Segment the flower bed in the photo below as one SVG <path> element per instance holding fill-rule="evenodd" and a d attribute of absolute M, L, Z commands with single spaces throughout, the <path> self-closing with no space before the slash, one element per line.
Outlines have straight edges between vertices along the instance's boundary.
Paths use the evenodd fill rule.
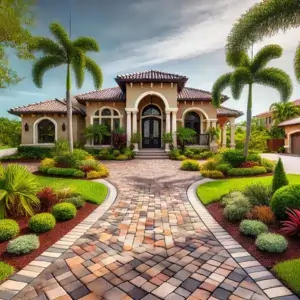
<path fill-rule="evenodd" d="M 134 159 L 135 156 L 135 152 L 130 148 L 126 148 L 118 149 L 110 147 L 108 148 L 104 148 L 100 150 L 92 149 L 88 149 L 86 150 L 96 158 L 100 160 L 121 160 L 119 161 L 125 160 L 129 160 Z"/>
<path fill-rule="evenodd" d="M 190 159 L 199 160 L 205 160 L 214 156 L 213 152 L 212 152 L 207 149 L 195 148 L 189 147 L 185 147 L 185 149 L 184 150 L 177 148 L 170 150 L 169 154 L 169 158 L 173 160 L 184 160 L 188 158 Z"/>

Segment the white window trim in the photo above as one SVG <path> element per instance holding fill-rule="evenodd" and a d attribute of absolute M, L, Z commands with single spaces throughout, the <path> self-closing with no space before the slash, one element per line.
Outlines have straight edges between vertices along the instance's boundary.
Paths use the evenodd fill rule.
<path fill-rule="evenodd" d="M 58 133 L 58 127 L 57 123 L 54 118 L 48 117 L 41 117 L 34 122 L 33 127 L 33 145 L 53 145 L 53 143 L 38 143 L 38 125 L 41 121 L 45 120 L 49 120 L 54 124 L 55 128 L 55 139 L 53 140 L 57 141 Z"/>

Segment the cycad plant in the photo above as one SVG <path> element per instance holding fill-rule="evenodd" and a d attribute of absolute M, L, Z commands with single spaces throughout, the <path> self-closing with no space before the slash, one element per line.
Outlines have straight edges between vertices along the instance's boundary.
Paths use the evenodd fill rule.
<path fill-rule="evenodd" d="M 98 89 L 101 87 L 103 79 L 102 72 L 98 65 L 86 55 L 86 52 L 99 52 L 99 47 L 97 42 L 91 37 L 80 37 L 72 41 L 63 27 L 58 23 L 52 23 L 49 28 L 54 37 L 54 40 L 44 37 L 35 37 L 32 45 L 31 46 L 31 51 L 41 51 L 44 55 L 36 60 L 32 71 L 33 81 L 37 87 L 41 88 L 43 83 L 43 75 L 50 69 L 64 65 L 66 66 L 66 98 L 67 108 L 68 130 L 68 138 L 70 151 L 73 152 L 72 116 L 71 83 L 71 67 L 72 67 L 75 77 L 77 87 L 81 88 L 84 81 L 85 69 L 89 72 L 93 78 L 95 88 Z"/>
<path fill-rule="evenodd" d="M 84 134 L 87 139 L 96 139 L 101 144 L 102 139 L 107 136 L 110 136 L 111 134 L 108 129 L 108 127 L 104 124 L 94 124 L 85 128 Z"/>
<path fill-rule="evenodd" d="M 222 92 L 226 87 L 231 87 L 232 94 L 235 99 L 239 99 L 243 90 L 244 86 L 248 86 L 247 117 L 246 137 L 244 151 L 244 156 L 247 157 L 248 153 L 251 130 L 252 110 L 252 95 L 253 85 L 257 84 L 269 86 L 275 88 L 279 91 L 282 101 L 287 101 L 292 92 L 292 83 L 289 75 L 280 69 L 271 67 L 266 67 L 267 64 L 273 59 L 281 57 L 282 53 L 282 48 L 277 45 L 268 45 L 268 46 L 263 47 L 251 60 L 246 52 L 240 52 L 240 55 L 236 55 L 229 52 L 226 57 L 228 65 L 234 68 L 234 70 L 219 77 L 213 86 L 212 93 L 214 107 L 219 107 L 223 98 Z"/>
<path fill-rule="evenodd" d="M 32 216 L 34 213 L 34 209 L 39 207 L 40 202 L 36 195 L 40 188 L 37 180 L 35 176 L 29 172 L 25 166 L 15 164 L 11 164 L 5 168 L 0 164 L 0 219 L 3 219 L 6 215 L 8 211 L 15 214 L 20 215 L 26 216 L 27 215 Z"/>
<path fill-rule="evenodd" d="M 287 120 L 289 120 L 297 117 L 300 116 L 300 106 L 295 105 L 293 102 L 286 102 L 282 103 L 273 103 L 270 108 L 272 112 L 272 116 L 274 121 L 276 125 Z"/>

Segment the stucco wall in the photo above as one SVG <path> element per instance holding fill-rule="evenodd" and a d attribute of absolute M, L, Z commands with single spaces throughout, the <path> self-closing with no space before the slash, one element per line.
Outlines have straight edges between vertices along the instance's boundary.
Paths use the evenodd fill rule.
<path fill-rule="evenodd" d="M 287 153 L 291 153 L 291 134 L 293 133 L 300 132 L 300 124 L 295 125 L 287 126 L 285 128 L 286 137 L 285 140 L 285 146 Z"/>
<path fill-rule="evenodd" d="M 216 109 L 212 104 L 211 102 L 205 101 L 178 101 L 178 106 L 177 119 L 182 119 L 182 118 L 185 113 L 185 112 L 189 111 L 193 108 L 194 111 L 202 113 L 201 117 L 204 117 L 206 120 L 205 113 L 209 119 L 217 119 L 217 113 Z"/>

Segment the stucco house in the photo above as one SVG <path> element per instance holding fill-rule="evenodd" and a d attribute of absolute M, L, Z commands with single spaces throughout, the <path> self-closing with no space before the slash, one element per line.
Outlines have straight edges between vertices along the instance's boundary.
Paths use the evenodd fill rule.
<path fill-rule="evenodd" d="M 284 147 L 287 153 L 300 155 L 300 117 L 292 119 L 283 122 L 278 125 L 279 127 L 283 127 L 285 131 L 285 143 Z"/>
<path fill-rule="evenodd" d="M 242 112 L 224 107 L 216 109 L 212 104 L 212 96 L 210 92 L 185 86 L 189 78 L 181 75 L 150 70 L 142 72 L 115 76 L 116 87 L 93 91 L 75 96 L 73 100 L 73 129 L 74 141 L 86 143 L 86 147 L 98 147 L 112 143 L 110 138 L 104 139 L 101 146 L 97 140 L 84 141 L 83 128 L 92 124 L 106 124 L 112 131 L 119 127 L 125 128 L 127 135 L 127 142 L 129 146 L 132 133 L 141 133 L 139 148 L 160 148 L 168 150 L 168 145 L 164 145 L 162 141 L 163 133 L 175 133 L 179 126 L 192 128 L 198 133 L 194 145 L 209 146 L 208 136 L 204 133 L 210 128 L 220 126 L 222 130 L 221 144 L 226 147 L 226 129 L 228 124 L 231 129 L 230 147 L 235 147 L 234 133 L 236 117 L 242 116 Z M 67 109 L 65 101 L 56 99 L 50 100 L 10 109 L 9 113 L 22 117 L 22 145 L 45 146 L 51 146 L 56 139 L 67 139 L 67 122 L 66 113 Z M 223 96 L 223 103 L 227 100 L 228 96 Z M 173 134 L 175 146 L 177 138 Z"/>

